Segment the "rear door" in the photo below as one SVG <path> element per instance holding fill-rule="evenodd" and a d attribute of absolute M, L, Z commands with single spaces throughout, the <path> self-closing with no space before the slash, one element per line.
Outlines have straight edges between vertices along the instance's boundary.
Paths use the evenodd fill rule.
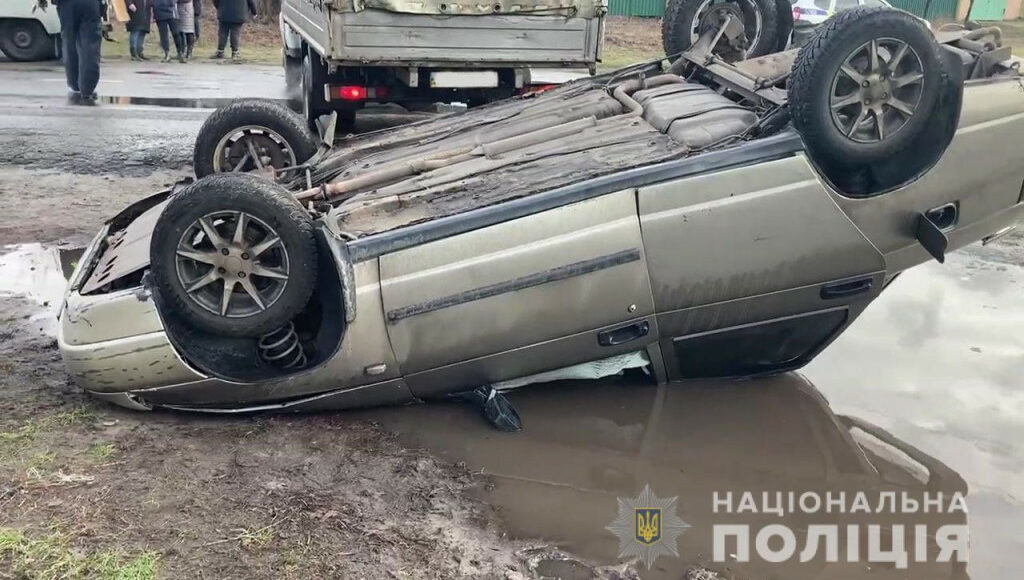
<path fill-rule="evenodd" d="M 881 290 L 885 267 L 883 257 L 838 207 L 802 154 L 786 158 L 643 187 L 638 191 L 641 226 L 662 339 L 662 350 L 672 378 L 735 376 L 773 372 L 801 366 L 830 341 Z"/>
<path fill-rule="evenodd" d="M 528 375 L 643 348 L 656 339 L 653 302 L 633 190 L 626 190 L 501 223 L 381 256 L 380 263 L 383 304 L 388 333 L 403 373 L 415 395 L 426 396 Z"/>

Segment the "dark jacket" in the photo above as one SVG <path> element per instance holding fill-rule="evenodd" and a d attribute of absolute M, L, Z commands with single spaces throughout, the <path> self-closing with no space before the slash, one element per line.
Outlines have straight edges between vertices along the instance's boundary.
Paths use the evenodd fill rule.
<path fill-rule="evenodd" d="M 174 20 L 178 19 L 177 0 L 152 0 L 154 20 L 159 21 Z"/>
<path fill-rule="evenodd" d="M 246 22 L 250 15 L 256 16 L 257 10 L 255 0 L 214 0 L 214 4 L 218 12 L 218 20 L 223 23 L 232 24 L 237 24 Z"/>
<path fill-rule="evenodd" d="M 150 32 L 150 24 L 152 17 L 152 11 L 151 0 L 126 0 L 126 6 L 129 11 L 129 20 L 126 24 L 126 28 L 129 32 L 133 31 Z M 134 6 L 135 10 L 130 9 Z"/>
<path fill-rule="evenodd" d="M 203 4 L 202 0 L 193 0 L 194 13 L 197 18 L 202 15 L 202 8 Z"/>

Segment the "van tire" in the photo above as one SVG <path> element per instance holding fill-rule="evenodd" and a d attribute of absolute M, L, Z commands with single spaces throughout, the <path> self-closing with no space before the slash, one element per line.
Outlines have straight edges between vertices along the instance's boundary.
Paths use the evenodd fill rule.
<path fill-rule="evenodd" d="M 0 49 L 9 58 L 14 61 L 37 61 L 53 59 L 55 55 L 55 41 L 38 21 L 27 19 L 12 19 L 0 22 Z"/>

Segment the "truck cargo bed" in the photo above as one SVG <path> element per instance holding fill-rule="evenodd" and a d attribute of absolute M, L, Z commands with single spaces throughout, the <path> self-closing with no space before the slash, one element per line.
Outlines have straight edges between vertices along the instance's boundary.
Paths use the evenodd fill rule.
<path fill-rule="evenodd" d="M 498 15 L 471 16 L 465 15 L 446 16 L 426 14 L 397 13 L 380 10 L 364 10 L 357 12 L 334 12 L 331 19 L 334 41 L 330 57 L 338 61 L 353 61 L 366 64 L 390 64 L 441 63 L 453 67 L 480 67 L 481 63 L 508 64 L 536 64 L 587 65 L 596 62 L 601 19 L 568 18 L 556 16 Z"/>

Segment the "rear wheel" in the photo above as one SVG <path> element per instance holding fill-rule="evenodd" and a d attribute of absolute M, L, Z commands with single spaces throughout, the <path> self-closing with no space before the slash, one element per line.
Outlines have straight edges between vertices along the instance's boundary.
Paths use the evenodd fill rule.
<path fill-rule="evenodd" d="M 302 312 L 311 296 L 316 282 L 317 246 L 310 217 L 286 190 L 268 181 L 247 174 L 218 174 L 202 179 L 186 188 L 169 201 L 155 226 L 150 249 L 151 269 L 155 284 L 168 309 L 168 315 L 179 317 L 190 326 L 220 335 L 254 337 L 280 328 Z"/>
<path fill-rule="evenodd" d="M 728 20 L 742 25 L 742 34 L 732 39 L 725 33 L 712 49 L 713 53 L 730 62 L 760 56 L 774 51 L 778 42 L 778 15 L 774 0 L 670 0 L 662 24 L 662 39 L 666 55 L 675 56 L 689 49 L 702 35 L 710 30 L 717 30 Z"/>
<path fill-rule="evenodd" d="M 0 23 L 0 48 L 11 60 L 20 61 L 34 61 L 51 59 L 55 56 L 54 41 L 38 21 L 24 19 L 15 19 Z"/>
<path fill-rule="evenodd" d="M 272 168 L 277 170 L 301 164 L 308 160 L 317 150 L 317 140 L 309 131 L 302 117 L 280 103 L 264 100 L 244 100 L 222 107 L 209 116 L 199 131 L 194 148 L 194 167 L 196 175 L 201 178 L 214 173 L 259 171 Z"/>
<path fill-rule="evenodd" d="M 887 160 L 907 148 L 927 126 L 939 94 L 943 76 L 938 47 L 930 32 L 914 17 L 904 12 L 884 7 L 858 7 L 840 13 L 827 21 L 801 50 L 794 64 L 793 73 L 788 87 L 789 103 L 795 126 L 813 153 L 846 165 L 867 165 Z"/>
<path fill-rule="evenodd" d="M 287 55 L 287 53 L 282 53 L 283 65 L 285 72 L 285 76 L 286 88 L 291 89 L 300 87 L 302 83 L 302 76 L 303 62 L 301 58 L 292 57 Z"/>
<path fill-rule="evenodd" d="M 308 50 L 303 58 L 301 79 L 302 83 L 302 107 L 303 115 L 308 126 L 314 133 L 318 133 L 317 121 L 319 117 L 328 113 L 328 106 L 324 94 L 324 86 L 327 82 L 327 71 L 320 58 L 316 53 Z"/>

